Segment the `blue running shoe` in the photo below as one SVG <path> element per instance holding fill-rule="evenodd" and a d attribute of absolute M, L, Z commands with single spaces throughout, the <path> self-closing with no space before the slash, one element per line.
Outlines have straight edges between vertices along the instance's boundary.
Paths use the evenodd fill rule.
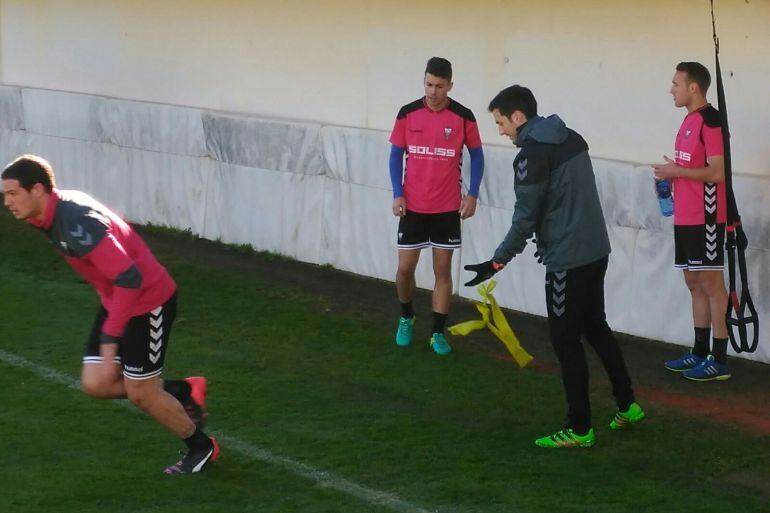
<path fill-rule="evenodd" d="M 727 365 L 720 363 L 715 360 L 713 355 L 708 355 L 706 359 L 703 360 L 701 364 L 694 368 L 683 372 L 683 376 L 688 379 L 698 381 L 727 380 L 732 378 Z"/>
<path fill-rule="evenodd" d="M 415 321 L 415 317 L 408 318 L 400 317 L 395 340 L 397 345 L 402 347 L 409 346 L 411 343 L 413 335 L 413 328 Z"/>
<path fill-rule="evenodd" d="M 452 349 L 443 333 L 433 333 L 430 341 L 430 345 L 436 354 L 445 355 L 450 353 Z"/>
<path fill-rule="evenodd" d="M 666 361 L 664 365 L 666 369 L 676 372 L 681 372 L 693 369 L 705 361 L 705 358 L 689 352 L 682 357 Z"/>

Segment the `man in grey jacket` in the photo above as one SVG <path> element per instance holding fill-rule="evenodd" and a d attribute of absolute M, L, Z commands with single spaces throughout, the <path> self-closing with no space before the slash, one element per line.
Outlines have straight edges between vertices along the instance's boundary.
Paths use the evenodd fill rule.
<path fill-rule="evenodd" d="M 606 321 L 604 302 L 604 281 L 610 250 L 609 241 L 586 142 L 578 133 L 566 127 L 563 121 L 555 115 L 544 118 L 537 115 L 537 102 L 529 88 L 515 85 L 502 90 L 488 105 L 501 134 L 507 136 L 521 149 L 513 162 L 515 203 L 511 227 L 490 261 L 464 267 L 478 275 L 465 286 L 475 285 L 490 278 L 523 250 L 529 238 L 535 234 L 538 258 L 546 267 L 546 298 L 550 338 L 561 367 L 568 406 L 566 427 L 534 441 L 537 446 L 549 448 L 590 447 L 596 442 L 591 423 L 587 363 L 581 339 L 583 335 L 597 353 L 611 381 L 618 409 L 610 424 L 611 430 L 622 429 L 642 420 L 645 414 L 636 402 L 627 369 L 619 346 Z"/>

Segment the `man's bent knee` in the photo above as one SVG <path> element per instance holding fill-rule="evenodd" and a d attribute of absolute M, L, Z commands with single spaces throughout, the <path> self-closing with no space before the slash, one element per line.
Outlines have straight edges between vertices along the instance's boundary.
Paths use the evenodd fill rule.
<path fill-rule="evenodd" d="M 81 388 L 82 392 L 91 397 L 102 399 L 110 399 L 115 397 L 114 389 L 117 382 L 122 379 L 122 376 L 117 368 L 104 369 L 101 364 L 87 364 L 83 366 L 81 377 Z"/>
<path fill-rule="evenodd" d="M 128 399 L 135 405 L 141 409 L 145 410 L 148 405 L 154 402 L 162 391 L 158 377 L 144 380 L 125 379 L 125 386 Z"/>
<path fill-rule="evenodd" d="M 107 386 L 102 382 L 91 380 L 83 380 L 81 383 L 81 391 L 91 397 L 99 399 L 111 399 L 113 396 L 108 386 Z"/>

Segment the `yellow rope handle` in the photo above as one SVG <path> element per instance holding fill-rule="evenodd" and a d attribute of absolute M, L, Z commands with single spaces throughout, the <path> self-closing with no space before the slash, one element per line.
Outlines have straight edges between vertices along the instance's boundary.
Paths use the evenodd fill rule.
<path fill-rule="evenodd" d="M 472 332 L 487 327 L 498 338 L 502 341 L 515 361 L 522 368 L 528 364 L 533 358 L 521 345 L 517 337 L 508 322 L 494 297 L 491 293 L 496 285 L 496 280 L 489 280 L 488 282 L 480 284 L 477 289 L 483 301 L 474 301 L 476 307 L 481 314 L 482 319 L 462 322 L 448 328 L 449 332 L 455 335 L 465 336 Z"/>

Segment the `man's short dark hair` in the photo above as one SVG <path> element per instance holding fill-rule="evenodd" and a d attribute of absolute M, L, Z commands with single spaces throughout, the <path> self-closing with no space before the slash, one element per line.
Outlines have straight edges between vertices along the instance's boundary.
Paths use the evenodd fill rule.
<path fill-rule="evenodd" d="M 49 162 L 42 158 L 35 155 L 26 154 L 17 158 L 6 167 L 1 176 L 2 179 L 6 179 L 17 180 L 21 186 L 29 192 L 36 183 L 42 184 L 46 192 L 50 194 L 56 185 L 53 169 Z"/>
<path fill-rule="evenodd" d="M 517 85 L 513 85 L 502 90 L 493 98 L 488 107 L 489 113 L 498 110 L 504 117 L 509 117 L 517 110 L 523 113 L 529 120 L 537 115 L 537 102 L 531 90 L 523 86 Z"/>
<path fill-rule="evenodd" d="M 707 68 L 703 65 L 697 62 L 681 62 L 676 66 L 676 71 L 684 72 L 687 76 L 687 82 L 694 82 L 699 86 L 701 93 L 705 96 L 711 83 L 711 77 Z"/>
<path fill-rule="evenodd" d="M 426 65 L 425 74 L 428 74 L 451 81 L 452 79 L 452 65 L 447 59 L 439 57 L 433 57 L 428 60 Z"/>

